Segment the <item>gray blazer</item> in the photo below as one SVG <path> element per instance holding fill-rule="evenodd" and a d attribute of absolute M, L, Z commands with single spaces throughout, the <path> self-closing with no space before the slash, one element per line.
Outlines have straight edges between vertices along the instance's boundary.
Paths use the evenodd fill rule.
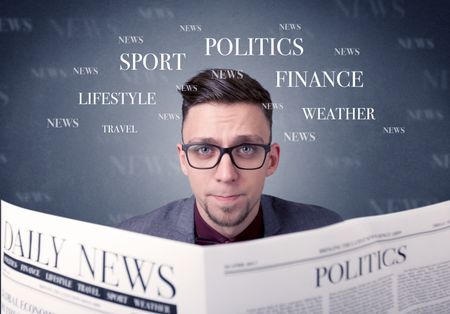
<path fill-rule="evenodd" d="M 342 218 L 336 213 L 327 209 L 317 206 L 292 202 L 268 195 L 262 195 L 261 199 L 264 227 L 264 237 L 272 236 L 316 228 L 342 221 Z M 118 228 L 174 240 L 190 243 L 194 243 L 194 205 L 195 199 L 193 195 L 192 197 L 175 201 L 161 207 L 143 215 L 133 217 L 119 224 Z"/>

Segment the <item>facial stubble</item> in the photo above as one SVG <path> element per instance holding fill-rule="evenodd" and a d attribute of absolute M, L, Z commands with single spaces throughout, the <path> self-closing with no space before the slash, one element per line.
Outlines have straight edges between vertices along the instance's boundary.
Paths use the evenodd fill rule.
<path fill-rule="evenodd" d="M 233 211 L 233 207 L 219 207 L 220 211 L 225 214 L 224 218 L 219 217 L 215 215 L 213 211 L 211 211 L 207 201 L 203 202 L 202 206 L 209 219 L 217 225 L 221 227 L 234 227 L 238 226 L 244 222 L 247 217 L 248 217 L 252 210 L 256 205 L 257 201 L 252 205 L 248 199 L 243 210 L 239 212 L 239 214 L 236 218 L 232 220 L 228 219 L 227 214 Z"/>

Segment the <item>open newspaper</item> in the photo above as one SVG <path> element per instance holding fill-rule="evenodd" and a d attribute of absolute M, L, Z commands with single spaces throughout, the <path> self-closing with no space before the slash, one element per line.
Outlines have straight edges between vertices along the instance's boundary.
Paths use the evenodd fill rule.
<path fill-rule="evenodd" d="M 314 230 L 240 243 L 205 247 L 173 241 L 31 211 L 3 202 L 1 204 L 1 313 L 127 313 L 208 314 L 339 313 L 450 313 L 450 201 L 421 208 L 387 215 L 353 219 L 334 225 Z"/>

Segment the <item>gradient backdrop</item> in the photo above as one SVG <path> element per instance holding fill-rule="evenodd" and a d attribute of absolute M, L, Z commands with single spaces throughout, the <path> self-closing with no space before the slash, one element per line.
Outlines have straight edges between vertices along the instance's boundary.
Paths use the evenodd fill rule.
<path fill-rule="evenodd" d="M 338 212 L 347 218 L 393 212 L 448 200 L 450 195 L 449 87 L 450 13 L 448 1 L 365 0 L 303 1 L 229 1 L 2 1 L 0 7 L 0 197 L 13 204 L 49 213 L 107 225 L 114 225 L 128 217 L 151 210 L 172 200 L 191 195 L 188 182 L 179 168 L 175 145 L 180 141 L 181 98 L 176 89 L 200 70 L 211 67 L 228 67 L 244 71 L 262 83 L 271 93 L 273 102 L 284 104 L 283 108 L 274 110 L 274 138 L 282 147 L 281 164 L 277 173 L 266 181 L 265 193 L 296 201 L 322 205 Z M 205 56 L 206 37 L 219 38 L 240 38 L 244 42 L 250 37 L 303 38 L 304 53 L 300 56 L 221 56 L 216 51 L 210 56 Z M 364 71 L 364 88 L 276 88 L 276 70 L 308 71 L 339 70 Z M 180 71 L 120 70 L 120 54 L 125 52 L 154 53 L 187 53 Z M 156 92 L 156 106 L 82 106 L 78 104 L 78 92 Z M 307 121 L 300 107 L 374 107 L 376 121 Z M 138 134 L 104 134 L 102 124 L 133 124 Z M 79 126 L 53 128 L 47 121 L 54 118 L 75 118 Z M 292 132 L 315 132 L 315 141 L 290 141 L 285 133 Z M 126 35 L 142 36 L 143 44 L 121 44 L 118 37 Z M 339 56 L 333 48 L 358 47 L 359 56 Z M 77 75 L 73 68 L 96 67 L 98 75 Z M 301 30 L 282 30 L 280 23 L 300 24 Z M 184 32 L 179 25 L 200 25 L 201 31 Z M 405 132 L 389 133 L 383 128 L 392 126 Z M 163 119 L 164 113 L 170 113 L 176 119 Z"/>

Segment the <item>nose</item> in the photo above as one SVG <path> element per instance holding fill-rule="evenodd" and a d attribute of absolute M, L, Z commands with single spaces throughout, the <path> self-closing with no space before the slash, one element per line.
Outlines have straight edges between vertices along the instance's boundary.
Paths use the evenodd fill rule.
<path fill-rule="evenodd" d="M 221 159 L 216 169 L 215 174 L 215 179 L 220 182 L 233 182 L 237 180 L 239 173 L 238 175 L 238 170 L 233 164 L 231 158 L 229 154 L 224 154 Z"/>

